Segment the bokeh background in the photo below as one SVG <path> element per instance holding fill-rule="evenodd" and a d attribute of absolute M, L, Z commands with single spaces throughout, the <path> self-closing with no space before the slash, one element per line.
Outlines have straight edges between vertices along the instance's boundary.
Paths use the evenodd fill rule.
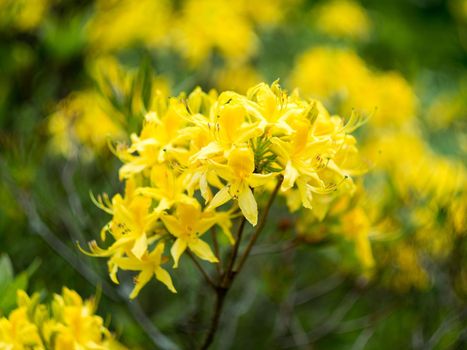
<path fill-rule="evenodd" d="M 86 297 L 101 292 L 99 310 L 122 342 L 132 349 L 171 348 L 173 342 L 182 348 L 195 348 L 207 327 L 213 302 L 207 286 L 194 268 L 185 265 L 174 279 L 180 292 L 174 297 L 159 284 L 151 283 L 133 303 L 127 299 L 133 283 L 128 275 L 118 287 L 109 282 L 105 262 L 89 258 L 78 251 L 76 243 L 95 239 L 109 218 L 92 203 L 89 193 L 115 193 L 123 189 L 118 179 L 119 162 L 108 146 L 119 140 L 124 141 L 141 126 L 142 118 L 158 94 L 177 95 L 199 86 L 204 89 L 233 90 L 243 93 L 258 82 L 279 80 L 289 91 L 298 88 L 302 96 L 320 99 L 331 112 L 348 118 L 353 109 L 370 117 L 356 136 L 368 162 L 368 173 L 361 178 L 355 194 L 328 205 L 325 211 L 292 215 L 277 207 L 244 273 L 232 291 L 214 348 L 221 349 L 263 348 L 368 349 L 467 349 L 467 244 L 466 240 L 467 185 L 467 0 L 367 0 L 363 1 L 257 0 L 107 0 L 85 1 L 61 0 L 0 0 L 0 263 L 0 315 L 8 313 L 15 306 L 15 290 L 22 288 L 48 296 L 67 285 Z"/>

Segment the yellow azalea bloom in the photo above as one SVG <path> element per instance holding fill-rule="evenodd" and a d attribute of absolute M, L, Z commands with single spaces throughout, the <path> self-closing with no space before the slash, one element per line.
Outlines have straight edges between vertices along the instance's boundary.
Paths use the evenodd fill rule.
<path fill-rule="evenodd" d="M 104 0 L 98 0 L 96 3 L 96 10 L 87 27 L 87 37 L 94 49 L 98 51 L 110 51 L 127 47 L 135 42 L 142 41 L 151 46 L 156 46 L 162 43 L 170 26 L 171 10 L 170 1 L 166 0 L 153 1 L 151 0 L 141 0 L 137 2 L 130 0 L 118 0 L 114 1 Z M 157 21 L 158 25 L 154 26 Z"/>
<path fill-rule="evenodd" d="M 370 20 L 364 8 L 360 6 L 357 2 L 349 0 L 334 0 L 319 6 L 316 16 L 316 27 L 322 32 L 330 36 L 354 39 L 362 39 L 368 36 L 371 25 Z"/>
<path fill-rule="evenodd" d="M 176 175 L 174 170 L 162 165 L 156 165 L 151 170 L 150 181 L 151 179 L 151 186 L 147 187 L 139 187 L 136 191 L 137 194 L 157 199 L 159 203 L 155 209 L 155 212 L 161 212 L 170 208 L 177 203 L 183 202 L 190 203 L 197 202 L 194 198 L 184 193 L 185 191 L 185 181 L 184 177 L 180 175 Z"/>
<path fill-rule="evenodd" d="M 130 296 L 131 299 L 136 298 L 142 288 L 150 281 L 153 276 L 158 280 L 165 284 L 171 292 L 176 293 L 176 291 L 173 285 L 172 280 L 168 272 L 160 266 L 167 260 L 162 255 L 164 251 L 165 247 L 164 243 L 159 242 L 151 253 L 146 253 L 140 259 L 136 259 L 129 257 L 120 257 L 115 259 L 115 264 L 120 268 L 124 270 L 139 271 L 139 274 L 134 278 L 135 286 Z"/>
<path fill-rule="evenodd" d="M 274 177 L 275 173 L 265 174 L 260 174 L 254 173 L 255 167 L 253 151 L 249 148 L 245 147 L 235 148 L 229 153 L 227 165 L 216 165 L 217 173 L 229 183 L 219 190 L 210 203 L 208 208 L 216 208 L 233 198 L 237 199 L 239 207 L 246 218 L 254 227 L 257 224 L 258 214 L 257 204 L 251 188 L 253 188 L 264 185 Z"/>
<path fill-rule="evenodd" d="M 103 319 L 101 317 L 94 315 L 95 310 L 95 306 L 92 300 L 85 301 L 74 291 L 64 288 L 61 295 L 55 295 L 52 305 L 52 309 L 54 313 L 54 320 L 50 322 L 44 327 L 50 327 L 50 342 L 54 337 L 55 349 L 60 350 L 78 348 L 103 349 L 102 342 L 104 337 L 111 336 L 106 328 L 105 330 Z"/>
<path fill-rule="evenodd" d="M 306 119 L 296 119 L 293 124 L 294 132 L 291 136 L 289 142 L 275 137 L 271 139 L 275 150 L 279 155 L 279 159 L 285 164 L 283 174 L 284 180 L 281 186 L 281 191 L 287 191 L 297 184 L 302 200 L 303 205 L 308 208 L 311 208 L 312 192 L 321 193 L 328 193 L 330 189 L 319 176 L 318 171 L 323 168 L 329 165 L 334 155 L 335 151 L 332 140 L 328 137 L 321 137 L 316 132 L 314 137 L 311 123 Z"/>
<path fill-rule="evenodd" d="M 147 249 L 148 243 L 148 237 L 158 218 L 161 211 L 155 210 L 151 210 L 152 203 L 151 198 L 136 194 L 136 185 L 133 179 L 128 179 L 126 183 L 126 190 L 124 199 L 119 193 L 112 198 L 112 202 L 107 208 L 103 202 L 97 204 L 113 216 L 112 220 L 104 227 L 101 233 L 104 241 L 106 232 L 109 232 L 116 241 L 116 246 L 120 246 L 123 242 L 131 246 L 131 252 L 137 258 L 141 258 Z"/>
<path fill-rule="evenodd" d="M 198 152 L 192 156 L 190 160 L 194 162 L 198 160 L 205 160 L 214 156 L 227 152 L 234 146 L 247 142 L 252 138 L 260 136 L 263 131 L 259 121 L 251 121 L 247 110 L 243 102 L 243 96 L 231 92 L 227 92 L 220 95 L 216 104 L 212 108 L 209 118 L 205 117 L 195 121 L 199 126 L 208 130 L 213 140 Z"/>
<path fill-rule="evenodd" d="M 218 49 L 225 58 L 230 61 L 241 61 L 249 56 L 255 51 L 257 42 L 256 36 L 253 29 L 253 25 L 244 12 L 243 4 L 239 2 L 232 2 L 224 0 L 185 0 L 182 5 L 182 10 L 174 24 L 175 45 L 186 59 L 194 66 L 201 64 L 214 49 Z"/>
<path fill-rule="evenodd" d="M 4 26 L 5 24 L 12 28 L 22 31 L 28 31 L 36 28 L 41 24 L 47 13 L 48 9 L 52 4 L 52 0 L 38 0 L 33 2 L 26 0 L 7 1 L 3 0 L 0 3 L 0 25 Z"/>
<path fill-rule="evenodd" d="M 13 350 L 32 349 L 38 350 L 53 349 L 59 350 L 80 349 L 106 350 L 111 349 L 127 349 L 122 345 L 118 343 L 110 332 L 104 325 L 104 320 L 99 316 L 95 314 L 95 302 L 91 299 L 85 301 L 75 292 L 64 287 L 61 295 L 55 295 L 51 305 L 39 304 L 40 294 L 35 294 L 30 297 L 22 290 L 17 291 L 17 308 L 11 312 L 8 318 L 0 318 L 0 348 Z"/>
<path fill-rule="evenodd" d="M 233 218 L 242 216 L 254 227 L 258 221 L 258 206 L 255 195 L 260 189 L 270 193 L 275 178 L 283 176 L 282 191 L 296 208 L 315 206 L 316 216 L 324 216 L 329 207 L 328 202 L 343 193 L 353 191 L 353 183 L 349 176 L 362 174 L 367 169 L 362 166 L 355 139 L 349 134 L 361 124 L 361 119 L 354 113 L 347 124 L 338 116 L 331 116 L 319 101 L 302 99 L 297 90 L 290 95 L 275 82 L 270 85 L 261 83 L 249 89 L 246 96 L 232 91 L 203 93 L 199 87 L 189 94 L 182 93 L 176 98 L 164 99 L 161 95 L 146 116 L 141 132 L 131 135 L 131 145 L 120 147 L 115 151 L 124 164 L 120 169 L 120 178 L 126 181 L 125 196 L 117 195 L 112 198 L 102 197 L 95 203 L 114 217 L 102 231 L 102 240 L 108 232 L 114 240 L 107 248 L 100 248 L 95 241 L 90 243 L 90 255 L 108 258 L 109 275 L 113 282 L 118 283 L 117 274 L 120 269 L 139 272 L 131 298 L 135 297 L 154 275 L 172 290 L 171 281 L 160 265 L 168 259 L 161 243 L 174 240 L 170 252 L 176 268 L 186 248 L 200 259 L 214 263 L 218 261 L 209 244 L 201 238 L 210 228 L 219 227 L 231 243 L 235 243 L 231 231 Z M 234 204 L 227 209 L 221 207 L 229 201 Z"/>
<path fill-rule="evenodd" d="M 163 215 L 161 219 L 167 229 L 176 239 L 171 248 L 171 254 L 174 260 L 174 268 L 178 267 L 179 260 L 184 251 L 188 248 L 196 255 L 202 259 L 217 264 L 218 260 L 207 243 L 200 239 L 201 236 L 218 222 L 218 218 L 214 212 L 202 212 L 199 205 L 188 204 L 184 203 L 179 203 L 174 215 Z"/>
<path fill-rule="evenodd" d="M 364 268 L 368 269 L 372 268 L 375 264 L 369 239 L 371 224 L 363 208 L 357 207 L 346 213 L 341 219 L 342 225 L 342 234 L 347 238 L 355 242 L 357 256 L 360 260 Z"/>
<path fill-rule="evenodd" d="M 28 347 L 36 349 L 45 349 L 39 333 L 39 329 L 36 324 L 30 320 L 30 316 L 28 314 L 32 301 L 23 291 L 19 291 L 17 299 L 22 301 L 17 309 L 13 310 L 10 314 L 8 318 L 4 317 L 0 318 L 0 349 L 24 349 Z M 38 296 L 33 298 L 37 300 Z"/>
<path fill-rule="evenodd" d="M 342 114 L 347 113 L 354 108 L 366 115 L 372 115 L 368 122 L 376 126 L 399 127 L 411 123 L 416 115 L 418 105 L 416 96 L 413 89 L 409 83 L 401 74 L 394 72 L 379 72 L 371 70 L 363 60 L 354 52 L 348 49 L 339 49 L 328 47 L 315 47 L 300 55 L 291 74 L 291 83 L 298 88 L 304 95 L 321 99 L 327 107 Z"/>
<path fill-rule="evenodd" d="M 109 137 L 115 139 L 121 137 L 123 133 L 120 127 L 102 108 L 103 99 L 97 92 L 91 91 L 80 91 L 69 96 L 59 104 L 56 112 L 50 117 L 49 124 L 49 132 L 52 136 L 51 145 L 54 151 L 61 154 L 69 157 L 75 155 L 77 151 L 77 145 L 81 144 L 92 150 L 100 151 L 107 146 L 107 141 Z"/>
<path fill-rule="evenodd" d="M 179 130 L 185 122 L 185 116 L 187 112 L 184 105 L 177 99 L 171 99 L 165 109 L 157 113 L 153 111 L 145 116 L 145 122 L 140 135 L 132 134 L 131 136 L 132 146 L 117 152 L 118 156 L 126 163 L 121 168 L 119 173 L 121 179 L 127 178 L 159 163 L 164 162 L 167 158 L 167 154 L 172 154 L 177 152 L 176 144 L 179 137 Z"/>
<path fill-rule="evenodd" d="M 230 65 L 221 69 L 215 73 L 216 86 L 221 90 L 225 90 L 234 91 L 238 93 L 245 94 L 250 87 L 255 85 L 262 81 L 261 75 L 250 65 L 243 64 L 241 65 Z"/>

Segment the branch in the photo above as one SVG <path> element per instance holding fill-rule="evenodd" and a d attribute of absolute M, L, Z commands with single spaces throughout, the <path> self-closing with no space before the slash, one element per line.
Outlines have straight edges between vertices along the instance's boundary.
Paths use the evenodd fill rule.
<path fill-rule="evenodd" d="M 244 229 L 246 222 L 246 218 L 242 216 L 239 226 L 236 238 L 236 241 L 231 253 L 230 259 L 225 273 L 221 281 L 221 286 L 223 286 L 227 288 L 229 287 L 232 279 L 233 268 L 237 258 L 239 247 L 241 242 Z"/>
<path fill-rule="evenodd" d="M 216 285 L 209 276 L 208 274 L 201 265 L 191 251 L 187 250 L 187 253 L 188 255 L 194 263 L 197 268 L 201 273 L 204 277 L 210 286 L 215 289 L 216 287 Z"/>
<path fill-rule="evenodd" d="M 264 227 L 271 207 L 282 183 L 283 179 L 284 178 L 280 177 L 268 201 L 255 231 L 249 242 L 247 247 L 241 258 L 239 263 L 235 271 L 234 271 L 236 276 L 242 269 L 253 247 Z"/>

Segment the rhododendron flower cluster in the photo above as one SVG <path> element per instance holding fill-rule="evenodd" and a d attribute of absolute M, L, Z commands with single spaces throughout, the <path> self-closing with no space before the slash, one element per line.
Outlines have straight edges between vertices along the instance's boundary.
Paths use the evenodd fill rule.
<path fill-rule="evenodd" d="M 127 349 L 117 342 L 109 331 L 104 325 L 104 320 L 95 314 L 96 305 L 93 298 L 85 301 L 74 291 L 64 287 L 62 295 L 56 294 L 50 305 L 40 304 L 40 294 L 29 296 L 20 289 L 17 294 L 17 307 L 6 317 L 0 318 L 0 349 L 33 349 L 40 350 L 51 349 L 58 350 L 81 349 L 101 349 L 120 350 Z"/>
<path fill-rule="evenodd" d="M 154 277 L 176 292 L 166 263 L 171 259 L 174 269 L 178 267 L 182 255 L 188 250 L 191 255 L 212 263 L 218 263 L 218 258 L 204 235 L 213 228 L 226 237 L 225 241 L 231 244 L 235 241 L 231 229 L 236 218 L 244 218 L 253 226 L 257 226 L 260 200 L 274 188 L 286 196 L 290 207 L 296 209 L 303 207 L 312 210 L 322 202 L 315 200 L 315 196 L 336 196 L 353 188 L 352 175 L 361 173 L 365 166 L 359 156 L 355 138 L 349 134 L 364 121 L 354 113 L 345 124 L 339 116 L 331 116 L 319 101 L 301 99 L 297 91 L 287 95 L 276 82 L 270 86 L 264 83 L 254 86 L 244 95 L 228 91 L 219 94 L 214 91 L 207 93 L 198 88 L 188 95 L 183 94 L 168 99 L 158 95 L 154 110 L 147 113 L 140 134 L 131 134 L 131 144 L 117 144 L 113 151 L 124 162 L 118 175 L 125 184 L 125 194 L 117 194 L 111 199 L 106 195 L 98 196 L 95 203 L 112 216 L 112 220 L 102 229 L 101 237 L 108 247 L 102 248 L 94 241 L 90 243 L 91 255 L 109 258 L 108 265 L 111 279 L 118 284 L 117 271 L 122 270 L 136 271 L 135 287 L 130 297 L 135 298 L 143 286 Z"/>

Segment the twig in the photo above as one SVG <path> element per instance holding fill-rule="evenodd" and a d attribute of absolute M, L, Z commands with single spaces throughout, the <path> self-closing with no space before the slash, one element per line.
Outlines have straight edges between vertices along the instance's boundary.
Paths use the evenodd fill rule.
<path fill-rule="evenodd" d="M 216 300 L 214 309 L 214 313 L 208 333 L 201 347 L 202 350 L 209 348 L 217 331 L 226 295 L 230 289 L 234 279 L 238 274 L 243 266 L 254 244 L 265 225 L 266 220 L 270 209 L 282 182 L 282 177 L 281 177 L 270 197 L 261 217 L 258 225 L 241 259 L 237 269 L 234 270 L 235 263 L 241 241 L 244 228 L 246 222 L 246 218 L 242 217 L 239 227 L 237 236 L 237 240 L 234 246 L 228 266 L 221 281 L 220 285 L 215 288 L 216 294 Z"/>
<path fill-rule="evenodd" d="M 216 226 L 213 226 L 210 231 L 214 247 L 214 252 L 219 262 L 220 263 L 216 264 L 216 269 L 219 277 L 219 279 L 222 274 L 222 258 L 220 254 L 220 251 L 217 236 Z"/>
<path fill-rule="evenodd" d="M 300 241 L 296 239 L 292 239 L 287 242 L 276 244 L 257 246 L 253 248 L 249 256 L 253 256 L 269 254 L 283 253 L 288 251 L 294 248 L 300 244 Z"/>
<path fill-rule="evenodd" d="M 219 322 L 223 307 L 228 288 L 218 287 L 216 290 L 216 300 L 214 310 L 214 314 L 212 318 L 210 327 L 207 335 L 200 350 L 204 350 L 208 349 L 212 342 L 219 326 Z"/>
<path fill-rule="evenodd" d="M 300 305 L 306 303 L 331 291 L 341 284 L 346 280 L 338 274 L 334 274 L 329 277 L 309 287 L 299 291 L 295 292 L 295 305 Z"/>
<path fill-rule="evenodd" d="M 212 280 L 208 274 L 197 260 L 196 258 L 191 251 L 187 250 L 187 253 L 188 255 L 194 263 L 197 268 L 201 273 L 204 277 L 210 286 L 215 289 L 216 287 L 216 285 Z"/>
<path fill-rule="evenodd" d="M 271 207 L 282 183 L 283 179 L 282 176 L 278 181 L 268 201 L 255 231 L 249 242 L 247 247 L 244 252 L 237 267 L 234 272 L 234 276 L 238 274 L 242 269 L 253 247 L 264 227 Z"/>
<path fill-rule="evenodd" d="M 242 216 L 239 226 L 234 247 L 233 247 L 227 268 L 225 273 L 222 279 L 221 280 L 221 286 L 228 288 L 230 284 L 230 282 L 232 278 L 233 268 L 237 258 L 239 247 L 241 242 L 244 229 L 246 222 L 246 218 Z"/>

